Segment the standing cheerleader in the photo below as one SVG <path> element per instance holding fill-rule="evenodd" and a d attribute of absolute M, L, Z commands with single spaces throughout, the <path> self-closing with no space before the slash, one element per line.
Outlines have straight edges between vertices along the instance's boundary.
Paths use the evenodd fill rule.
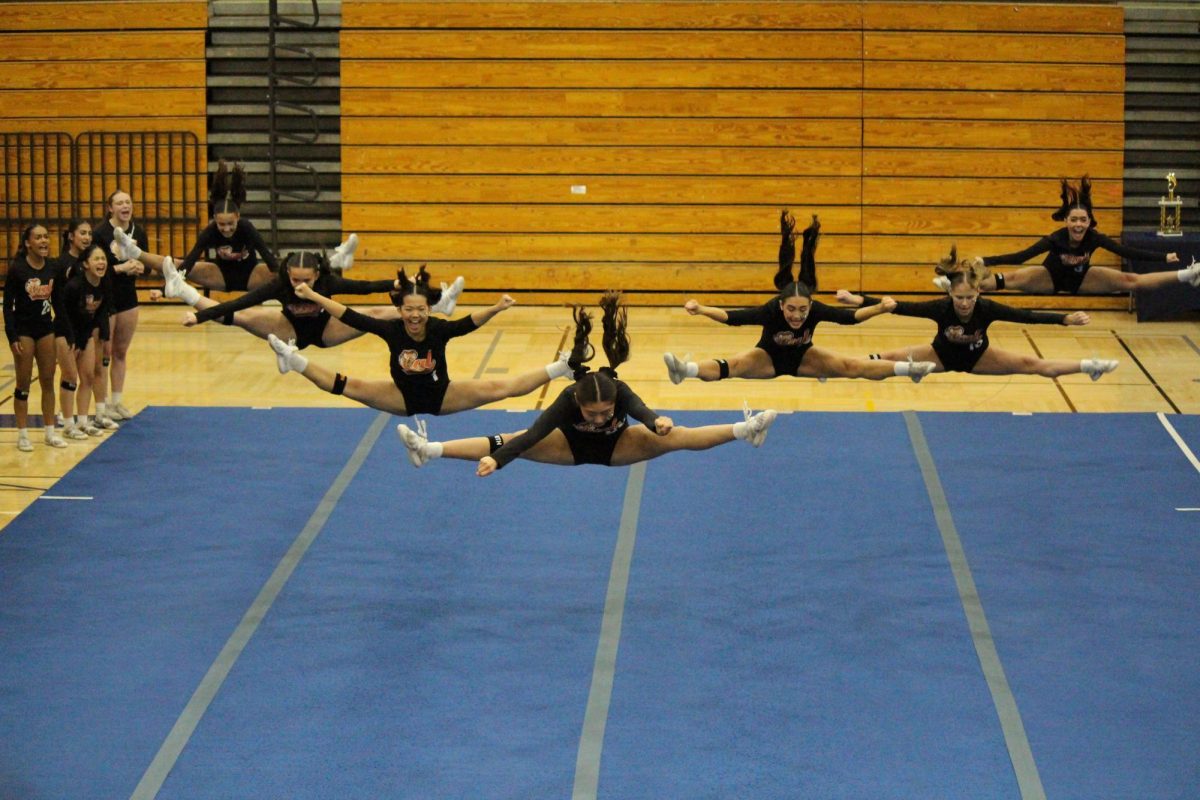
<path fill-rule="evenodd" d="M 93 241 L 101 246 L 110 260 L 106 279 L 112 292 L 112 312 L 110 316 L 111 356 L 110 377 L 112 390 L 110 396 L 109 416 L 115 419 L 130 419 L 132 414 L 123 402 L 124 390 L 128 365 L 128 355 L 138 323 L 138 300 L 136 282 L 138 277 L 146 272 L 147 266 L 135 257 L 123 255 L 126 248 L 117 244 L 118 231 L 123 241 L 131 241 L 142 251 L 148 249 L 148 239 L 145 229 L 133 219 L 133 201 L 128 193 L 118 190 L 110 194 L 106 202 L 108 218 L 93 230 Z"/>
<path fill-rule="evenodd" d="M 570 363 L 575 366 L 575 379 L 525 432 L 430 443 L 423 423 L 415 431 L 400 423 L 397 429 L 414 466 L 420 467 L 431 459 L 441 457 L 478 461 L 477 475 L 484 478 L 519 457 L 538 462 L 559 465 L 597 464 L 607 466 L 623 466 L 652 459 L 677 450 L 705 450 L 739 439 L 760 447 L 777 413 L 771 409 L 752 415 L 747 408 L 744 422 L 690 428 L 675 426 L 672 420 L 650 409 L 628 385 L 617 378 L 616 368 L 628 358 L 630 347 L 626 329 L 626 314 L 617 292 L 609 292 L 601 299 L 604 349 L 610 365 L 592 373 L 582 366 L 595 355 L 589 340 L 592 316 L 578 307 L 574 314 L 576 329 Z M 643 423 L 642 427 L 629 425 L 629 416 Z"/>
<path fill-rule="evenodd" d="M 1064 179 L 1061 183 L 1061 207 L 1050 216 L 1066 225 L 1021 251 L 978 259 L 981 266 L 1015 265 L 1022 264 L 1040 254 L 1048 253 L 1041 266 L 1024 267 L 1008 274 L 992 273 L 980 287 L 985 291 L 1007 288 L 1029 293 L 1048 294 L 1052 293 L 1095 294 L 1151 290 L 1180 282 L 1200 287 L 1200 263 L 1180 270 L 1138 274 L 1100 266 L 1092 266 L 1090 260 L 1096 249 L 1103 249 L 1127 259 L 1175 264 L 1179 262 L 1177 254 L 1128 248 L 1099 232 L 1092 204 L 1090 179 L 1085 174 L 1077 188 Z M 949 285 L 943 275 L 933 281 L 941 289 L 949 292 Z"/>
<path fill-rule="evenodd" d="M 16 385 L 14 392 L 14 410 L 18 431 L 17 448 L 25 453 L 33 450 L 28 433 L 28 402 L 34 362 L 37 362 L 45 443 L 49 446 L 59 448 L 66 447 L 66 441 L 55 431 L 55 342 L 52 298 L 57 267 L 49 257 L 49 233 L 43 225 L 35 223 L 26 227 L 21 236 L 21 243 L 9 267 L 5 284 L 3 314 L 6 332 L 15 361 Z"/>
<path fill-rule="evenodd" d="M 106 255 L 98 245 L 93 244 L 84 249 L 79 265 L 73 270 L 62 291 L 61 309 L 65 323 L 64 327 L 71 351 L 72 368 L 79 377 L 79 390 L 73 420 L 64 409 L 66 420 L 66 434 L 72 438 L 84 438 L 101 435 L 104 429 L 95 421 L 89 421 L 87 415 L 92 377 L 95 373 L 94 362 L 97 358 L 100 339 L 108 327 L 108 314 L 111 301 L 103 280 L 108 264 Z M 103 427 L 116 428 L 116 422 Z"/>

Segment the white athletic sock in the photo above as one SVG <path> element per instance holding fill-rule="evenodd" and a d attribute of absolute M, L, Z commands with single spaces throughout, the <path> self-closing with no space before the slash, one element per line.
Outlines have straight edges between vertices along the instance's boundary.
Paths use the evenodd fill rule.
<path fill-rule="evenodd" d="M 86 415 L 81 415 L 77 414 L 73 416 L 74 426 L 80 428 L 86 425 L 87 422 Z"/>
<path fill-rule="evenodd" d="M 96 416 L 106 416 L 106 402 L 96 402 Z"/>
<path fill-rule="evenodd" d="M 27 428 L 18 428 L 17 433 L 18 431 L 18 439 L 28 439 L 28 432 Z"/>
<path fill-rule="evenodd" d="M 697 362 L 689 361 L 685 363 L 684 368 L 685 376 L 691 378 L 698 377 L 699 371 L 699 366 Z"/>
<path fill-rule="evenodd" d="M 899 376 L 908 376 L 910 373 L 910 362 L 904 361 L 896 361 L 894 365 L 894 375 Z"/>
<path fill-rule="evenodd" d="M 288 354 L 287 359 L 289 368 L 293 371 L 303 373 L 308 365 L 308 361 L 306 357 L 302 355 L 300 351 L 296 350 Z"/>
<path fill-rule="evenodd" d="M 443 443 L 439 442 L 427 442 L 422 449 L 423 453 L 428 456 L 429 459 L 439 458 L 443 456 Z"/>
<path fill-rule="evenodd" d="M 115 406 L 120 404 L 123 397 L 123 392 L 113 391 L 111 397 L 111 404 Z"/>
<path fill-rule="evenodd" d="M 570 376 L 574 373 L 567 361 L 561 359 L 544 366 L 551 380 Z"/>
<path fill-rule="evenodd" d="M 56 429 L 54 425 L 48 425 L 44 427 L 44 433 L 46 440 L 56 436 Z"/>
<path fill-rule="evenodd" d="M 193 307 L 197 304 L 200 298 L 200 294 L 196 288 L 181 281 L 181 285 L 178 291 L 178 296 L 180 300 Z"/>
<path fill-rule="evenodd" d="M 750 435 L 747 422 L 743 421 L 741 422 L 733 423 L 733 434 L 737 440 L 747 440 Z"/>

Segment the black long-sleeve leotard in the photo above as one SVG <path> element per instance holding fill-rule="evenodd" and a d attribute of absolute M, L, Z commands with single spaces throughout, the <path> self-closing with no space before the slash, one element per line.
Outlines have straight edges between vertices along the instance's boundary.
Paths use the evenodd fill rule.
<path fill-rule="evenodd" d="M 290 281 L 276 277 L 269 282 L 232 300 L 195 312 L 199 323 L 221 318 L 237 311 L 252 307 L 273 299 L 280 302 L 283 314 L 292 325 L 296 333 L 296 345 L 302 348 L 310 345 L 323 346 L 322 335 L 330 316 L 319 304 L 298 297 Z M 394 287 L 394 280 L 365 281 L 347 279 L 337 275 L 322 272 L 314 281 L 312 287 L 316 292 L 326 297 L 337 295 L 363 295 L 390 292 Z"/>
<path fill-rule="evenodd" d="M 653 431 L 658 414 L 649 408 L 639 396 L 624 381 L 616 380 L 617 391 L 613 417 L 604 425 L 595 425 L 584 419 L 576 395 L 576 384 L 569 385 L 525 432 L 511 439 L 491 454 L 500 469 L 543 439 L 555 429 L 562 430 L 572 448 L 577 463 L 607 463 L 607 456 L 596 458 L 588 456 L 598 451 L 610 455 L 618 437 L 628 426 L 628 417 L 633 416 Z"/>
<path fill-rule="evenodd" d="M 1077 293 L 1091 264 L 1090 259 L 1095 250 L 1103 249 L 1127 259 L 1165 263 L 1168 257 L 1166 253 L 1128 247 L 1093 229 L 1087 231 L 1082 240 L 1076 244 L 1071 241 L 1068 229 L 1064 227 L 1042 238 L 1026 249 L 1012 253 L 983 257 L 985 266 L 1012 265 L 1022 264 L 1042 253 L 1049 253 L 1042 264 L 1050 272 L 1056 292 Z"/>

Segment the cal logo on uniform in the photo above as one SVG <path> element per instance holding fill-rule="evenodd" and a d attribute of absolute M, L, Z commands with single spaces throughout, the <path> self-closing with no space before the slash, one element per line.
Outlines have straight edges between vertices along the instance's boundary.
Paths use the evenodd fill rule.
<path fill-rule="evenodd" d="M 418 357 L 417 351 L 406 349 L 399 354 L 398 359 L 398 363 L 403 372 L 407 374 L 426 374 L 434 371 L 436 366 L 436 361 L 431 352 L 424 358 Z"/>
<path fill-rule="evenodd" d="M 30 299 L 34 301 L 42 301 L 50 299 L 52 293 L 53 279 L 50 283 L 43 285 L 39 279 L 35 278 L 30 278 L 25 285 L 25 289 Z"/>

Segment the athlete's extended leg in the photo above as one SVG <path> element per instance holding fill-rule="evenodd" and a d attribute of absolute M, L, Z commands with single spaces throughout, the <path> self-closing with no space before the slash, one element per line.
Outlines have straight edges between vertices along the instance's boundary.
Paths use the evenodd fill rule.
<path fill-rule="evenodd" d="M 1052 378 L 1064 375 L 1086 373 L 1094 380 L 1098 380 L 1100 376 L 1117 369 L 1118 361 L 1093 359 L 1075 360 L 1049 360 L 1026 354 L 1020 354 L 989 347 L 972 370 L 973 374 L 990 375 L 1029 374 Z"/>
<path fill-rule="evenodd" d="M 568 354 L 562 352 L 559 359 L 543 367 L 509 378 L 478 380 L 451 381 L 442 402 L 442 413 L 447 414 L 474 408 L 503 399 L 522 396 L 531 392 L 555 378 L 568 376 L 572 372 L 566 360 Z"/>
<path fill-rule="evenodd" d="M 393 381 L 366 381 L 335 373 L 319 365 L 312 363 L 293 346 L 271 334 L 266 338 L 275 352 L 282 372 L 289 371 L 298 372 L 319 388 L 333 394 L 339 394 L 375 409 L 402 416 L 408 415 L 403 396 Z"/>
<path fill-rule="evenodd" d="M 862 359 L 843 356 L 815 346 L 807 351 L 796 374 L 800 377 L 826 378 L 830 377 L 861 378 L 873 380 L 881 380 L 896 376 L 906 376 L 918 383 L 923 377 L 933 371 L 936 365 L 931 361 L 870 359 Z"/>
<path fill-rule="evenodd" d="M 759 348 L 754 348 L 726 359 L 710 359 L 698 362 L 684 360 L 671 353 L 665 353 L 664 358 L 670 380 L 677 385 L 687 378 L 696 377 L 703 381 L 715 381 L 728 378 L 769 379 L 776 375 L 774 366 L 768 354 Z"/>

